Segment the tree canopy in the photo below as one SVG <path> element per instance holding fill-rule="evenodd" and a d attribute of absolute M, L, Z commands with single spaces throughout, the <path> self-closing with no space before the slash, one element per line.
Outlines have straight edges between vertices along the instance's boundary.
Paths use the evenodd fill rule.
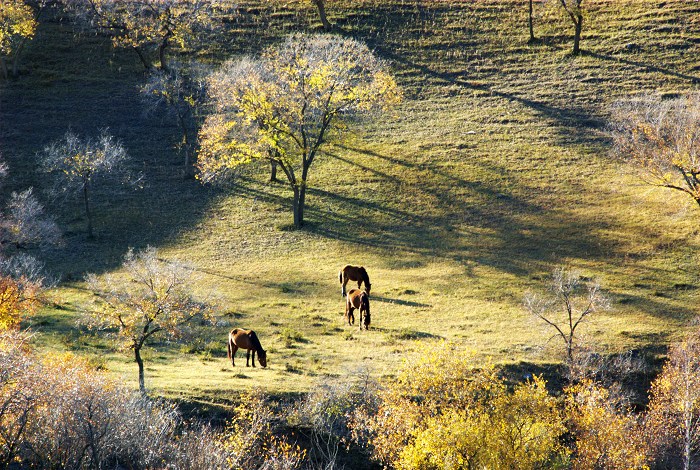
<path fill-rule="evenodd" d="M 210 104 L 213 111 L 207 118 L 200 132 L 199 178 L 206 183 L 228 176 L 239 166 L 258 159 L 271 160 L 282 169 L 294 193 L 294 226 L 303 226 L 305 198 L 309 170 L 324 145 L 336 139 L 355 119 L 386 110 L 400 101 L 401 95 L 384 62 L 373 54 L 366 45 L 355 40 L 332 35 L 299 35 L 291 35 L 282 45 L 268 49 L 258 58 L 247 57 L 229 61 L 209 77 Z"/>

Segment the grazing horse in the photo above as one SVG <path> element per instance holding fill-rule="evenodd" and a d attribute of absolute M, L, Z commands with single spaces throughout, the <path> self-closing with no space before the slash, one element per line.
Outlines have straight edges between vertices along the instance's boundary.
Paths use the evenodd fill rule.
<path fill-rule="evenodd" d="M 361 267 L 346 265 L 339 272 L 339 280 L 342 286 L 341 291 L 342 296 L 346 296 L 346 286 L 349 281 L 357 281 L 359 290 L 360 286 L 364 282 L 367 295 L 369 295 L 371 287 L 370 281 L 367 272 L 364 267 Z"/>
<path fill-rule="evenodd" d="M 360 330 L 364 329 L 368 330 L 370 323 L 370 314 L 369 297 L 367 293 L 358 289 L 351 289 L 348 293 L 346 299 L 346 306 L 345 317 L 349 325 L 353 325 L 355 320 L 353 310 L 358 309 L 360 314 L 359 325 Z"/>
<path fill-rule="evenodd" d="M 246 362 L 246 367 L 248 367 L 252 349 L 252 366 L 255 367 L 255 354 L 257 353 L 260 365 L 264 368 L 267 367 L 266 352 L 262 347 L 260 342 L 255 332 L 251 330 L 246 330 L 238 328 L 234 328 L 229 334 L 228 343 L 228 358 L 232 360 L 232 365 L 235 367 L 234 357 L 236 352 L 240 348 L 247 350 Z"/>

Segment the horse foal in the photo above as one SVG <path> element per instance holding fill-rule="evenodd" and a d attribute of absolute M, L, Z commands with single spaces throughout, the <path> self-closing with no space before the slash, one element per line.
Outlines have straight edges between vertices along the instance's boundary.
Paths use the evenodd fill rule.
<path fill-rule="evenodd" d="M 354 325 L 355 318 L 353 313 L 355 309 L 358 309 L 360 317 L 359 320 L 359 330 L 365 329 L 368 330 L 370 325 L 370 314 L 369 295 L 364 291 L 357 289 L 352 289 L 347 293 L 346 302 L 345 318 L 349 325 Z"/>

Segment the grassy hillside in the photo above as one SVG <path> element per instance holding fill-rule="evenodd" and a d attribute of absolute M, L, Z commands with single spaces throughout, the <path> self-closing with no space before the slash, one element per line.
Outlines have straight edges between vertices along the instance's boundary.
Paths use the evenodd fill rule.
<path fill-rule="evenodd" d="M 79 200 L 50 204 L 65 231 L 65 245 L 42 255 L 50 269 L 64 279 L 53 295 L 55 302 L 32 321 L 38 348 L 75 350 L 136 385 L 136 366 L 106 341 L 76 327 L 75 320 L 90 298 L 81 281 L 86 272 L 105 273 L 117 268 L 127 247 L 157 246 L 164 258 L 185 260 L 198 268 L 200 293 L 218 298 L 221 308 L 219 323 L 193 348 L 163 342 L 146 354 L 146 385 L 157 394 L 207 402 L 224 400 L 239 390 L 259 386 L 274 392 L 300 392 L 325 375 L 344 375 L 365 367 L 375 374 L 391 374 L 412 351 L 428 354 L 439 339 L 460 342 L 486 361 L 539 363 L 557 360 L 555 348 L 544 348 L 550 334 L 526 315 L 521 306 L 524 292 L 539 288 L 554 268 L 563 265 L 599 279 L 616 307 L 588 323 L 584 333 L 604 351 L 657 348 L 673 341 L 698 311 L 698 209 L 680 195 L 643 186 L 625 166 L 610 157 L 604 129 L 608 107 L 615 99 L 637 93 L 672 95 L 697 89 L 700 81 L 700 4 L 686 1 L 589 1 L 581 57 L 569 56 L 571 28 L 560 11 L 537 5 L 535 31 L 541 41 L 528 46 L 526 7 L 512 1 L 337 1 L 329 1 L 329 15 L 343 33 L 365 41 L 390 63 L 406 98 L 391 116 L 359 129 L 313 164 L 305 230 L 291 231 L 291 197 L 286 185 L 268 183 L 265 166 L 247 167 L 230 188 L 208 188 L 180 177 L 180 157 L 171 147 L 178 137 L 174 120 L 143 115 L 137 87 L 145 78 L 134 53 L 113 49 L 104 37 L 74 34 L 67 22 L 44 21 L 24 57 L 24 72 L 18 81 L 0 82 L 0 151 L 11 167 L 10 189 L 48 186 L 36 169 L 35 153 L 68 130 L 93 134 L 105 126 L 125 143 L 135 167 L 146 174 L 148 186 L 139 192 L 110 188 L 95 192 L 96 240 L 87 240 Z M 275 6 L 247 1 L 211 52 L 183 51 L 183 55 L 216 63 L 231 54 L 252 53 L 292 31 L 317 30 L 314 12 L 304 1 Z M 364 333 L 343 325 L 338 269 L 348 263 L 365 265 L 372 279 L 372 330 Z M 254 327 L 268 353 L 269 369 L 231 368 L 225 357 L 225 339 L 230 326 Z"/>

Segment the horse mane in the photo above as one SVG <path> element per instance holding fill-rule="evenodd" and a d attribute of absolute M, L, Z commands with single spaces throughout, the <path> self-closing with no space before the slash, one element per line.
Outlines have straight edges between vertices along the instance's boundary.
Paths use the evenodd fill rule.
<path fill-rule="evenodd" d="M 366 311 L 368 315 L 370 310 L 369 305 L 369 296 L 365 293 L 367 292 L 362 292 L 360 300 L 361 300 L 361 308 L 365 307 L 364 308 Z"/>
<path fill-rule="evenodd" d="M 365 283 L 366 284 L 370 284 L 370 282 L 368 274 L 365 268 L 364 267 L 360 267 L 359 270 L 362 276 Z"/>
<path fill-rule="evenodd" d="M 248 336 L 249 336 L 253 346 L 258 353 L 259 355 L 261 351 L 264 352 L 264 351 L 258 338 L 255 332 L 251 330 Z"/>

